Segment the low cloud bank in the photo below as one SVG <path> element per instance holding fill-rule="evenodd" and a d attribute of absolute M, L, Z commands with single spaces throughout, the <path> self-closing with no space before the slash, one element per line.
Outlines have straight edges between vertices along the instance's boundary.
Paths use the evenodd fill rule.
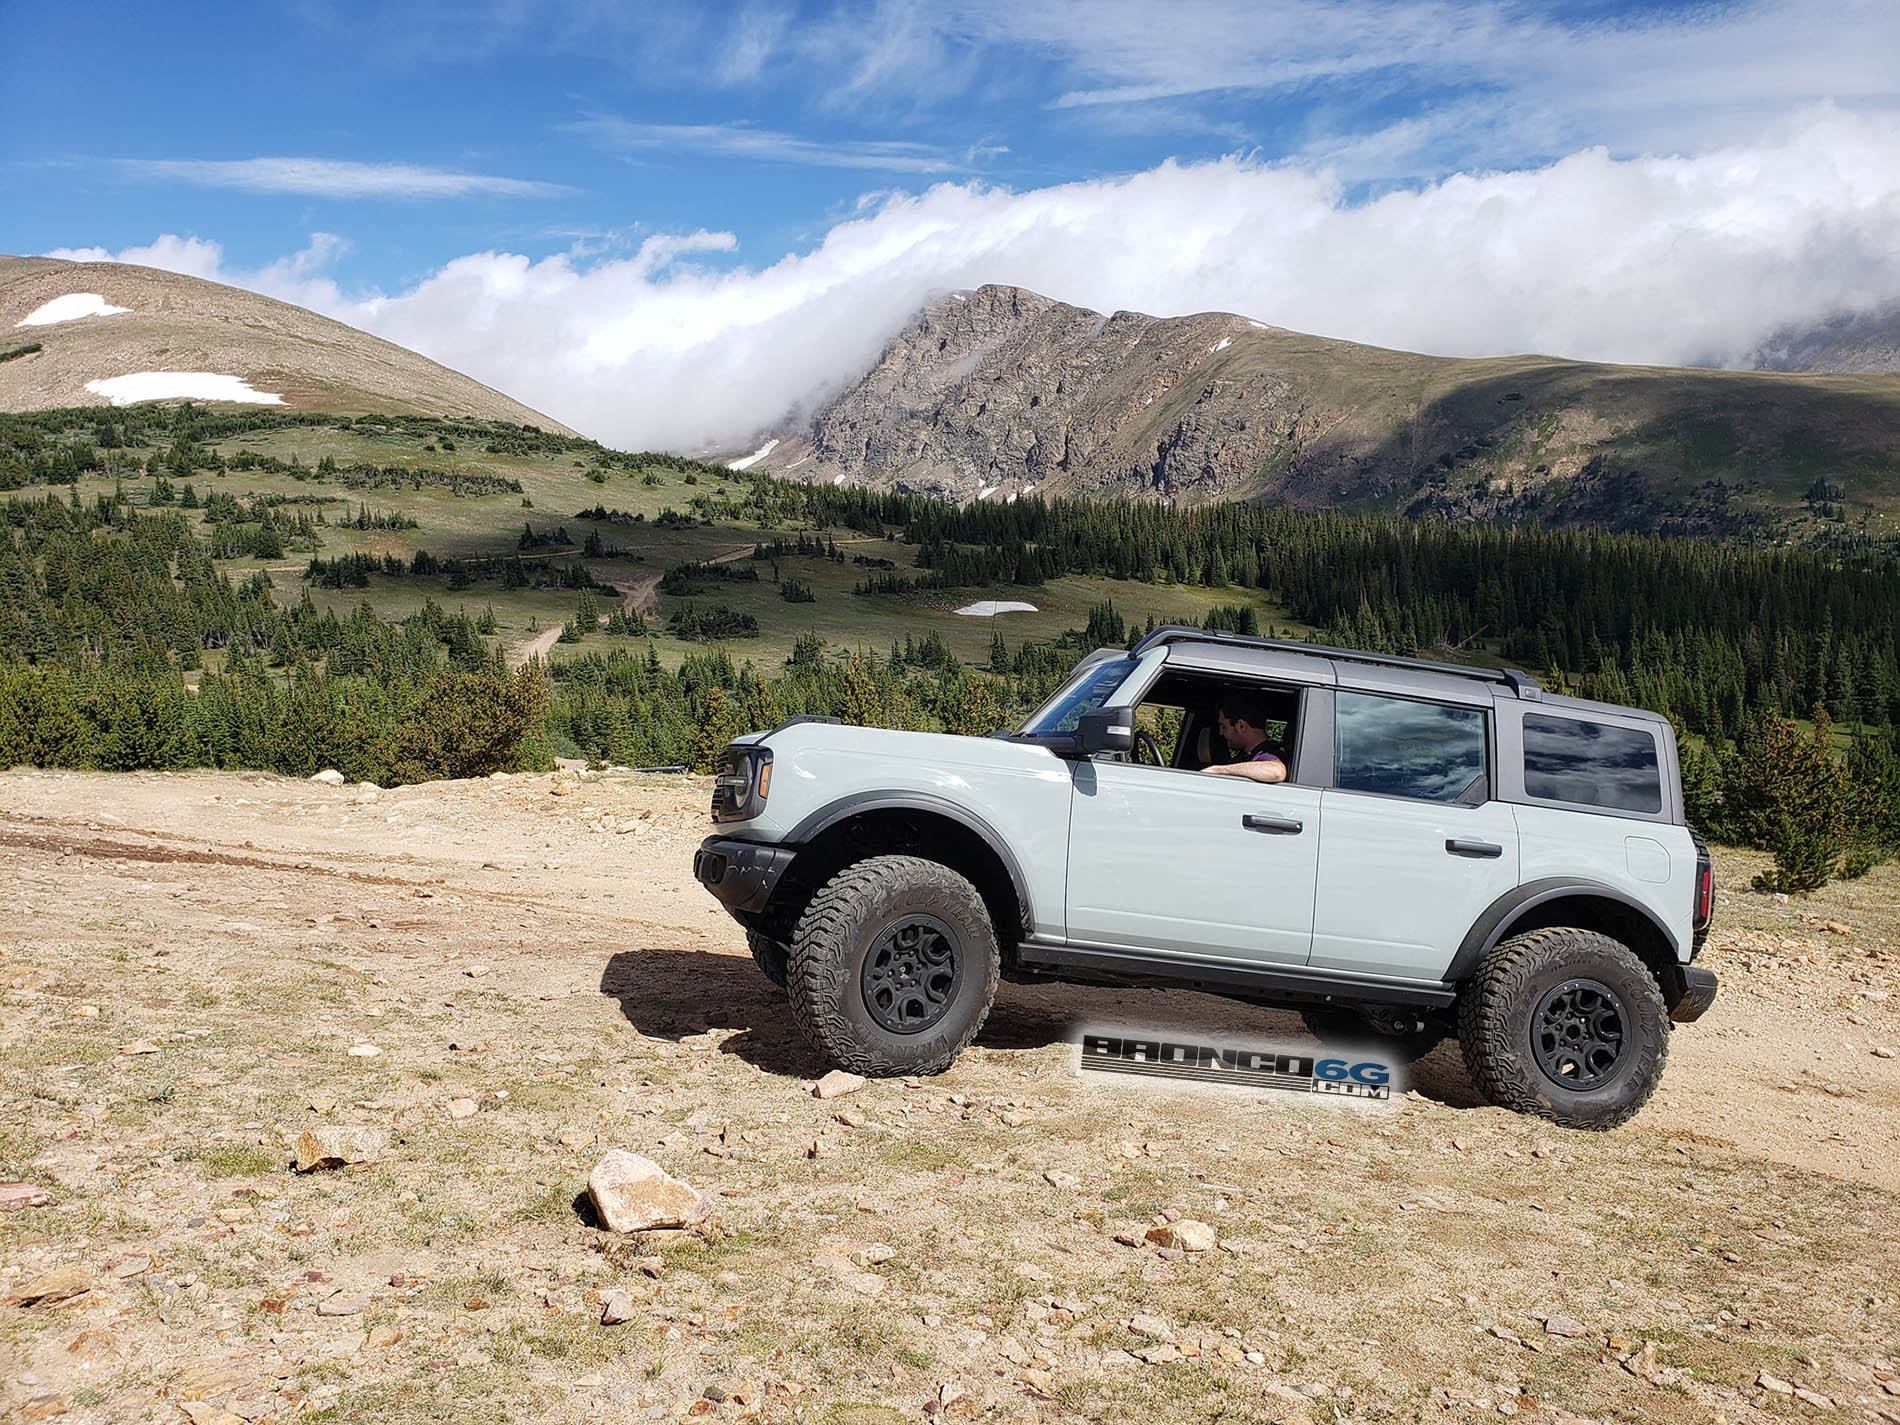
<path fill-rule="evenodd" d="M 1775 329 L 1881 305 L 1900 293 L 1900 117 L 1823 108 L 1801 114 L 1755 143 L 1688 156 L 1618 160 L 1591 148 L 1539 169 L 1457 175 L 1425 187 L 1354 201 L 1329 172 L 1232 158 L 1022 192 L 955 183 L 871 201 L 812 248 L 761 267 L 706 264 L 700 255 L 735 251 L 731 233 L 651 237 L 632 257 L 608 260 L 486 252 L 456 258 L 408 292 L 359 298 L 323 275 L 342 240 L 320 233 L 305 251 L 254 272 L 231 271 L 215 243 L 166 235 L 145 249 L 61 251 L 56 256 L 133 261 L 199 275 L 297 302 L 429 355 L 610 444 L 631 448 L 740 449 L 768 423 L 851 382 L 928 293 L 991 282 L 1017 284 L 1082 306 L 1173 315 L 1232 310 L 1288 328 L 1396 348 L 1463 356 L 1533 351 L 1614 362 L 1739 365 Z"/>

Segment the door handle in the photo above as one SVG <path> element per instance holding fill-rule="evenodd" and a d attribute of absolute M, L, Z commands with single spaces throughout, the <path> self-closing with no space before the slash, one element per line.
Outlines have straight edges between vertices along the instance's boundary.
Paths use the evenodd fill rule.
<path fill-rule="evenodd" d="M 1244 828 L 1269 834 L 1294 835 L 1303 832 L 1303 822 L 1297 819 L 1251 814 L 1245 814 L 1242 818 L 1242 824 Z"/>
<path fill-rule="evenodd" d="M 1502 856 L 1503 850 L 1501 845 L 1477 840 L 1449 839 L 1445 843 L 1446 852 L 1454 855 L 1484 859 L 1494 859 Z"/>

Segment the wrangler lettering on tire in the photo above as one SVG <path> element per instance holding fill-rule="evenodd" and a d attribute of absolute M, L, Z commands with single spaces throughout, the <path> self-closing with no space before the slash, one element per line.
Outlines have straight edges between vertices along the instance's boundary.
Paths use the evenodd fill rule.
<path fill-rule="evenodd" d="M 982 897 L 967 879 L 939 863 L 913 856 L 877 856 L 846 867 L 821 888 L 801 917 L 789 949 L 787 991 L 794 1018 L 811 1044 L 837 1067 L 872 1076 L 939 1073 L 946 1069 L 980 1029 L 990 1009 L 998 980 L 999 958 L 994 929 Z"/>
<path fill-rule="evenodd" d="M 1626 947 L 1604 935 L 1574 928 L 1549 928 L 1505 940 L 1484 959 L 1459 1002 L 1459 1038 L 1472 1081 L 1489 1102 L 1575 1128 L 1605 1130 L 1625 1122 L 1642 1108 L 1659 1082 L 1668 1051 L 1669 1015 L 1650 970 Z"/>

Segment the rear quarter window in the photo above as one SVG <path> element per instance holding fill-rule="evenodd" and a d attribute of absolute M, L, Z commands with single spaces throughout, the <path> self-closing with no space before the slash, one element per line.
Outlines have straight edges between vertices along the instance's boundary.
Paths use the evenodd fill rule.
<path fill-rule="evenodd" d="M 1652 732 L 1569 717 L 1527 713 L 1522 720 L 1525 792 L 1530 798 L 1654 815 L 1662 810 L 1662 785 L 1656 738 Z"/>

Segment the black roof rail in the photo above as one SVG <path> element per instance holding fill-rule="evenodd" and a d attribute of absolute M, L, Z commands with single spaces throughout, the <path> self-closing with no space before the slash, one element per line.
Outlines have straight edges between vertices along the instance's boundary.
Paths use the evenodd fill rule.
<path fill-rule="evenodd" d="M 1174 642 L 1206 642 L 1299 654 L 1384 667 L 1402 668 L 1505 684 L 1522 700 L 1540 700 L 1543 688 L 1532 676 L 1516 668 L 1492 669 L 1315 644 L 1180 625 L 1163 625 L 1146 634 L 1131 647 L 1131 654 L 1137 656 L 1151 648 Z"/>

